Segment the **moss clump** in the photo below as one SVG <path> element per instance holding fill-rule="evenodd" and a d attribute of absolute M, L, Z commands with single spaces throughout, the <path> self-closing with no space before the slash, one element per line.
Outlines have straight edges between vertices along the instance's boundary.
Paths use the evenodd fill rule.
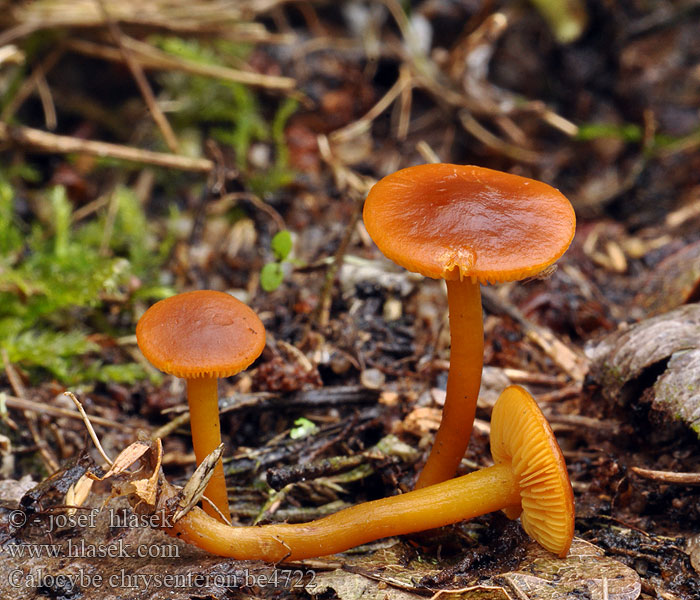
<path fill-rule="evenodd" d="M 144 376 L 143 368 L 134 363 L 105 365 L 99 360 L 96 334 L 119 335 L 132 330 L 133 323 L 112 324 L 103 314 L 106 302 L 127 304 L 135 297 L 161 297 L 172 292 L 158 286 L 141 286 L 133 293 L 133 281 L 157 281 L 157 271 L 169 251 L 170 241 L 160 242 L 152 234 L 140 203 L 128 188 L 119 187 L 114 190 L 110 210 L 99 217 L 80 226 L 73 222 L 72 207 L 62 186 L 53 188 L 37 200 L 37 213 L 43 213 L 43 217 L 28 225 L 17 216 L 15 192 L 9 182 L 0 175 L 0 346 L 11 361 L 32 372 L 45 371 L 66 385 L 93 380 L 129 382 Z"/>

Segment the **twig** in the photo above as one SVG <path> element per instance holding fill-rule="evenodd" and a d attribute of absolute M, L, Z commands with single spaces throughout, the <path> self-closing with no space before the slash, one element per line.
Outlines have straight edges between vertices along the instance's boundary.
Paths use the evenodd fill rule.
<path fill-rule="evenodd" d="M 367 457 L 364 453 L 348 456 L 335 456 L 314 462 L 299 463 L 269 468 L 266 473 L 266 480 L 269 486 L 278 491 L 290 484 L 300 481 L 306 481 L 339 473 L 356 467 L 364 463 Z"/>
<path fill-rule="evenodd" d="M 546 393 L 536 395 L 535 398 L 538 403 L 555 402 L 559 402 L 567 399 L 576 397 L 581 394 L 582 388 L 581 383 L 579 382 L 572 385 L 561 388 L 561 389 Z"/>
<path fill-rule="evenodd" d="M 317 323 L 322 327 L 328 325 L 330 314 L 332 292 L 336 275 L 343 263 L 344 257 L 350 242 L 356 226 L 360 219 L 364 200 L 356 200 L 352 216 L 337 250 L 334 256 L 334 260 L 327 270 L 325 276 L 316 311 Z"/>
<path fill-rule="evenodd" d="M 320 389 L 304 390 L 289 394 L 277 395 L 269 393 L 245 394 L 222 398 L 219 403 L 221 413 L 253 408 L 264 410 L 277 407 L 311 408 L 341 406 L 352 404 L 376 404 L 381 391 L 357 386 L 330 386 Z"/>
<path fill-rule="evenodd" d="M 44 152 L 61 154 L 78 153 L 101 157 L 107 157 L 136 163 L 140 163 L 193 172 L 208 173 L 214 169 L 214 163 L 210 160 L 202 158 L 192 158 L 170 154 L 150 151 L 111 143 L 87 140 L 73 137 L 58 135 L 23 126 L 12 126 L 0 121 L 0 141 L 9 140 L 16 144 Z"/>
<path fill-rule="evenodd" d="M 123 35 L 122 42 L 138 59 L 142 68 L 157 70 L 176 70 L 196 75 L 245 84 L 266 89 L 291 90 L 296 89 L 296 80 L 288 77 L 269 75 L 245 71 L 224 66 L 198 63 L 194 61 L 174 56 L 150 45 Z M 122 62 L 122 57 L 117 49 L 85 40 L 74 39 L 66 43 L 68 48 L 80 53 L 116 62 Z"/>
<path fill-rule="evenodd" d="M 416 145 L 416 149 L 424 160 L 425 162 L 430 163 L 439 163 L 441 162 L 440 158 L 430 145 L 424 140 L 420 140 Z"/>
<path fill-rule="evenodd" d="M 24 409 L 23 412 L 30 433 L 48 470 L 52 473 L 58 470 L 59 466 L 58 462 L 49 448 L 45 440 L 40 436 L 35 424 L 36 414 L 34 411 Z M 2 349 L 2 358 L 6 374 L 15 394 L 22 398 L 25 396 L 25 388 L 19 376 L 10 361 L 6 350 Z"/>
<path fill-rule="evenodd" d="M 239 200 L 244 200 L 250 202 L 254 207 L 267 214 L 271 217 L 279 231 L 287 229 L 284 219 L 277 210 L 253 193 L 247 192 L 232 192 L 222 196 L 215 201 L 208 204 L 206 208 L 208 214 L 223 214 L 227 211 Z"/>
<path fill-rule="evenodd" d="M 581 353 L 568 346 L 549 330 L 534 323 L 524 316 L 518 308 L 501 298 L 493 291 L 487 287 L 482 286 L 482 298 L 486 307 L 496 314 L 506 314 L 522 326 L 525 334 L 535 343 L 560 367 L 576 382 L 582 382 L 588 368 L 588 361 Z"/>
<path fill-rule="evenodd" d="M 0 116 L 0 120 L 5 121 L 10 121 L 19 108 L 36 88 L 39 93 L 39 80 L 45 81 L 46 74 L 51 71 L 58 61 L 63 56 L 64 50 L 63 46 L 59 46 L 45 57 L 33 71 L 31 75 L 23 82 L 15 94 L 5 107 Z M 44 107 L 45 115 L 47 126 L 50 129 L 49 123 L 51 119 L 46 111 L 46 107 Z M 55 110 L 52 116 L 55 123 L 56 121 Z"/>
<path fill-rule="evenodd" d="M 631 470 L 636 474 L 644 478 L 665 483 L 694 486 L 696 485 L 700 485 L 700 473 L 689 473 L 666 471 L 651 470 L 638 467 L 631 467 Z"/>
<path fill-rule="evenodd" d="M 572 426 L 578 430 L 583 427 L 608 431 L 618 429 L 620 425 L 619 421 L 608 419 L 604 420 L 591 417 L 587 417 L 582 415 L 568 414 L 554 414 L 545 409 L 543 411 L 546 415 L 547 419 L 552 425 L 557 424 Z"/>
<path fill-rule="evenodd" d="M 118 14 L 120 23 L 171 32 L 218 35 L 239 42 L 293 43 L 289 36 L 270 33 L 261 23 L 245 22 L 284 0 L 269 0 L 250 2 L 224 0 L 220 1 L 194 2 L 187 0 L 109 0 L 108 4 L 113 14 Z M 0 36 L 0 46 L 42 30 L 100 27 L 104 24 L 99 11 L 93 0 L 53 0 L 49 2 L 23 2 L 5 3 L 9 7 L 12 3 L 12 10 L 5 10 L 5 20 L 6 29 Z"/>
<path fill-rule="evenodd" d="M 167 436 L 179 427 L 189 422 L 190 415 L 188 411 L 179 415 L 150 434 L 150 439 L 153 440 L 160 438 L 161 439 Z"/>
<path fill-rule="evenodd" d="M 332 132 L 329 137 L 332 142 L 339 142 L 348 140 L 368 130 L 372 122 L 394 102 L 402 93 L 405 88 L 411 84 L 411 76 L 407 69 L 402 69 L 397 80 L 389 90 L 368 112 L 359 119 L 339 129 Z"/>
<path fill-rule="evenodd" d="M 179 154 L 179 143 L 173 130 L 157 103 L 156 99 L 140 65 L 133 57 L 130 51 L 125 46 L 122 40 L 123 36 L 118 25 L 111 17 L 103 0 L 95 0 L 98 5 L 110 33 L 118 47 L 123 60 L 129 69 L 153 118 L 170 150 L 175 154 Z"/>
<path fill-rule="evenodd" d="M 515 160 L 527 163 L 537 163 L 540 159 L 540 154 L 515 145 L 505 141 L 495 135 L 482 126 L 470 113 L 466 108 L 459 111 L 459 118 L 465 130 L 470 133 L 486 146 L 498 152 Z"/>
<path fill-rule="evenodd" d="M 54 130 L 58 126 L 56 109 L 50 88 L 43 72 L 40 71 L 36 73 L 36 89 L 39 96 L 44 114 L 46 127 L 50 130 Z"/>
<path fill-rule="evenodd" d="M 78 412 L 42 403 L 37 402 L 24 398 L 16 397 L 5 395 L 5 403 L 8 408 L 27 410 L 40 413 L 48 414 L 59 417 L 64 417 L 82 420 L 81 416 Z M 92 422 L 98 425 L 110 428 L 129 430 L 139 429 L 140 427 L 120 423 L 101 417 L 93 415 L 88 415 Z"/>
<path fill-rule="evenodd" d="M 63 394 L 72 400 L 79 412 L 91 438 L 97 450 L 104 460 L 111 466 L 115 463 L 111 460 L 104 450 L 89 419 L 87 414 L 86 414 L 82 405 L 72 392 L 67 391 Z"/>

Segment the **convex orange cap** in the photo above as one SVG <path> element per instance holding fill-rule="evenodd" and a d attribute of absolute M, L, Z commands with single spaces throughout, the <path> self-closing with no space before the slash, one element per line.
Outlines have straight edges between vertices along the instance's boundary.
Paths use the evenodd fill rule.
<path fill-rule="evenodd" d="M 182 378 L 223 377 L 234 375 L 249 366 L 261 353 L 265 345 L 265 328 L 253 310 L 227 293 L 209 290 L 183 293 L 158 302 L 149 308 L 137 323 L 136 334 L 139 347 L 148 360 L 157 368 L 165 372 Z"/>
<path fill-rule="evenodd" d="M 428 277 L 452 280 L 469 278 L 484 283 L 511 281 L 535 275 L 556 261 L 567 250 L 575 231 L 575 215 L 571 204 L 559 191 L 544 183 L 527 178 L 480 167 L 448 164 L 427 164 L 403 169 L 383 178 L 370 191 L 365 203 L 363 218 L 369 233 L 381 251 L 400 266 Z"/>

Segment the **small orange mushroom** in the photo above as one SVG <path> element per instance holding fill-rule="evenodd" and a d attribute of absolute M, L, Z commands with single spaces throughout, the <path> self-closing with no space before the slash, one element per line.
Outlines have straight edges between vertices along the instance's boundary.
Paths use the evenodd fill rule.
<path fill-rule="evenodd" d="M 186 380 L 192 439 L 196 460 L 198 465 L 221 444 L 217 383 L 217 378 L 232 376 L 249 366 L 261 353 L 265 345 L 265 328 L 253 310 L 229 294 L 216 291 L 204 290 L 189 292 L 170 297 L 151 306 L 139 320 L 136 330 L 137 342 L 144 356 L 158 369 Z M 218 460 L 204 494 L 218 509 L 225 518 L 231 520 L 222 461 Z M 205 504 L 204 509 L 208 513 L 219 518 L 213 507 Z"/>
<path fill-rule="evenodd" d="M 494 465 L 451 480 L 400 495 L 364 503 L 306 524 L 273 524 L 261 526 L 231 527 L 216 521 L 199 509 L 193 509 L 166 531 L 213 554 L 243 560 L 298 560 L 336 553 L 380 538 L 422 531 L 454 523 L 501 509 L 512 519 L 520 517 L 525 531 L 548 550 L 563 558 L 568 553 L 574 530 L 574 506 L 572 490 L 564 460 L 551 428 L 530 395 L 521 387 L 511 386 L 502 393 L 494 407 L 491 424 L 491 445 Z M 175 494 L 174 489 L 165 487 L 166 496 Z"/>
<path fill-rule="evenodd" d="M 363 216 L 367 230 L 381 251 L 400 266 L 428 277 L 446 279 L 451 338 L 451 354 L 443 416 L 432 450 L 416 484 L 418 489 L 454 477 L 468 444 L 474 420 L 483 364 L 483 329 L 480 284 L 518 280 L 535 275 L 555 262 L 568 248 L 575 232 L 575 214 L 568 200 L 557 190 L 542 182 L 485 168 L 446 164 L 429 164 L 403 169 L 380 180 L 370 191 L 365 203 Z"/>

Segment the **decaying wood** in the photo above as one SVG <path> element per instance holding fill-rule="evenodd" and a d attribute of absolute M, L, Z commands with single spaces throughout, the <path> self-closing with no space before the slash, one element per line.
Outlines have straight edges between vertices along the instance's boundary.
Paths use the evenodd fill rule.
<path fill-rule="evenodd" d="M 653 389 L 653 407 L 670 418 L 680 420 L 700 435 L 700 326 L 700 304 L 690 304 L 619 330 L 587 348 L 587 353 L 591 361 L 591 376 L 601 387 L 601 393 L 608 399 L 621 404 L 639 401 L 645 382 L 642 376 L 646 371 L 655 377 L 645 385 Z M 654 375 L 654 368 L 662 371 Z"/>
<path fill-rule="evenodd" d="M 306 408 L 327 407 L 358 404 L 373 404 L 378 401 L 381 391 L 360 386 L 329 386 L 319 389 L 302 390 L 288 394 L 261 393 L 251 394 L 243 394 L 221 398 L 219 404 L 221 413 L 253 408 L 261 410 L 284 407 L 293 408 Z"/>

